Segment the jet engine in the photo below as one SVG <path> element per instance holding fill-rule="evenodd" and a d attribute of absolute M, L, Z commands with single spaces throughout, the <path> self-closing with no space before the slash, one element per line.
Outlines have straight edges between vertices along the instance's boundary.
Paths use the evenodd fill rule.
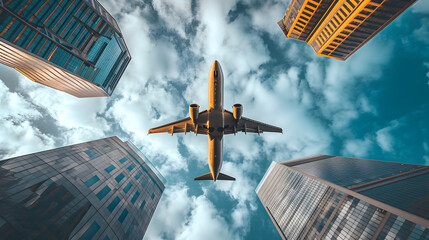
<path fill-rule="evenodd" d="M 191 118 L 193 123 L 194 123 L 195 126 L 196 123 L 197 118 L 198 120 L 199 111 L 199 107 L 201 107 L 197 104 L 192 104 L 189 106 L 190 118 Z"/>
<path fill-rule="evenodd" d="M 243 108 L 241 104 L 234 104 L 233 107 L 233 115 L 236 121 L 240 120 L 243 112 Z"/>

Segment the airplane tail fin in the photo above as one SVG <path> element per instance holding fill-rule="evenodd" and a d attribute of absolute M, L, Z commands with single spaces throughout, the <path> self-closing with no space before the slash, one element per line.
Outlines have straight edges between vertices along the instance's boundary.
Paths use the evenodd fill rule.
<path fill-rule="evenodd" d="M 197 181 L 200 180 L 213 180 L 212 174 L 211 173 L 207 173 L 207 174 L 202 175 L 198 177 L 197 177 L 193 179 Z M 235 178 L 232 177 L 222 173 L 219 173 L 217 180 L 226 180 L 235 181 Z"/>

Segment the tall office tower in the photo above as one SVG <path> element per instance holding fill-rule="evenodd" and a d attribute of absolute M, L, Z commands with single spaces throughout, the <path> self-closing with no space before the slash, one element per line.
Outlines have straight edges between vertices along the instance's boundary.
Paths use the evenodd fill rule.
<path fill-rule="evenodd" d="M 307 42 L 315 50 L 316 54 L 341 60 L 345 60 L 390 23 L 417 0 L 292 0 L 282 20 L 277 23 L 287 37 Z"/>
<path fill-rule="evenodd" d="M 78 97 L 98 97 L 111 95 L 131 58 L 118 25 L 109 13 L 95 0 L 0 0 L 0 62 L 14 68 L 30 79 L 34 81 L 65 92 Z"/>
<path fill-rule="evenodd" d="M 278 231 L 283 239 L 386 239 L 429 239 L 429 166 L 398 163 L 324 155 L 317 155 L 309 157 L 278 163 L 272 162 L 256 190 L 258 196 Z"/>
<path fill-rule="evenodd" d="M 129 142 L 122 142 L 117 136 L 31 154 L 0 161 L 0 239 L 79 239 L 83 240 L 98 239 L 142 239 L 157 205 L 163 192 L 165 181 L 147 159 Z"/>

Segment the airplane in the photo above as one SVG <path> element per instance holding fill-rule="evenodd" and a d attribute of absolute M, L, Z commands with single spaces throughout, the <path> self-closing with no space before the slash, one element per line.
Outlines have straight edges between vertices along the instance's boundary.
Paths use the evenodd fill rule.
<path fill-rule="evenodd" d="M 216 180 L 228 180 L 235 181 L 235 178 L 219 172 L 222 166 L 223 150 L 223 135 L 234 134 L 238 132 L 251 133 L 256 133 L 259 135 L 264 132 L 274 132 L 283 133 L 282 128 L 277 127 L 253 120 L 242 116 L 243 108 L 241 104 L 233 104 L 233 112 L 223 109 L 224 101 L 224 81 L 222 69 L 218 61 L 215 60 L 210 69 L 208 81 L 209 81 L 208 94 L 209 94 L 208 109 L 200 112 L 198 104 L 190 104 L 189 109 L 189 117 L 164 125 L 150 129 L 147 134 L 160 133 L 165 132 L 171 134 L 193 132 L 197 135 L 198 134 L 208 135 L 208 161 L 210 172 L 193 179 L 196 180 L 212 180 L 216 183 Z"/>

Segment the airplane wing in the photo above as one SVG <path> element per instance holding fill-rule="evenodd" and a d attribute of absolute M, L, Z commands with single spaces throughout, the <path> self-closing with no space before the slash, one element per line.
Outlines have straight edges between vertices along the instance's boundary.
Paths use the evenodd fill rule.
<path fill-rule="evenodd" d="M 224 118 L 225 122 L 224 123 L 225 127 L 224 134 L 232 134 L 238 132 L 246 132 L 257 133 L 259 134 L 265 132 L 277 132 L 282 133 L 282 128 L 281 128 L 267 124 L 247 118 L 243 117 L 239 120 L 236 126 L 234 125 L 236 124 L 235 120 L 233 116 L 233 113 L 227 110 L 224 110 L 225 113 Z"/>
<path fill-rule="evenodd" d="M 161 133 L 165 132 L 173 135 L 175 133 L 197 132 L 198 134 L 202 134 L 206 135 L 208 134 L 208 130 L 205 124 L 207 123 L 208 115 L 207 110 L 203 110 L 205 111 L 200 112 L 197 121 L 197 126 L 195 127 L 190 117 L 186 118 L 167 124 L 157 127 L 153 128 L 148 131 L 148 134 L 157 133 Z"/>

